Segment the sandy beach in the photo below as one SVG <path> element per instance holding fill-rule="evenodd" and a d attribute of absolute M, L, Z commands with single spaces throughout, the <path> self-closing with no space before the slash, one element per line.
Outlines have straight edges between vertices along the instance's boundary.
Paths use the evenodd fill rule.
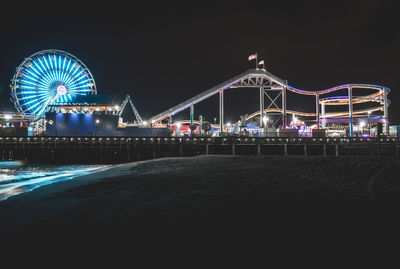
<path fill-rule="evenodd" d="M 398 229 L 399 223 L 397 219 L 400 189 L 398 168 L 400 160 L 393 158 L 375 158 L 341 157 L 337 158 L 307 157 L 226 156 L 205 156 L 159 159 L 116 165 L 106 170 L 40 187 L 30 192 L 17 195 L 0 202 L 0 230 L 3 245 L 10 254 L 22 248 L 41 257 L 43 248 L 59 257 L 63 261 L 87 260 L 91 264 L 102 264 L 101 259 L 110 259 L 111 265 L 118 261 L 131 262 L 133 247 L 142 253 L 152 256 L 151 262 L 157 261 L 160 254 L 169 253 L 168 258 L 181 260 L 181 253 L 197 256 L 190 263 L 205 260 L 216 255 L 223 263 L 235 256 L 241 257 L 245 254 L 263 260 L 267 246 L 283 257 L 280 263 L 288 260 L 287 255 L 302 253 L 302 256 L 332 254 L 337 260 L 338 252 L 351 253 L 364 247 L 369 251 L 371 242 L 379 242 L 379 246 L 386 246 Z"/>
<path fill-rule="evenodd" d="M 187 158 L 168 158 L 116 165 L 107 170 L 65 181 L 44 186 L 32 191 L 12 197 L 0 203 L 0 229 L 5 230 L 21 230 L 48 227 L 62 227 L 142 224 L 154 219 L 166 221 L 183 220 L 198 218 L 205 220 L 209 218 L 224 220 L 234 217 L 268 218 L 268 214 L 284 214 L 281 212 L 291 212 L 295 215 L 301 211 L 311 215 L 317 213 L 322 215 L 346 209 L 343 214 L 352 212 L 351 208 L 357 208 L 357 212 L 378 206 L 390 204 L 400 193 L 399 173 L 397 169 L 400 163 L 398 159 L 384 158 L 363 158 L 355 157 L 331 158 L 311 157 L 307 158 L 297 157 L 290 158 L 246 156 L 198 156 Z"/>

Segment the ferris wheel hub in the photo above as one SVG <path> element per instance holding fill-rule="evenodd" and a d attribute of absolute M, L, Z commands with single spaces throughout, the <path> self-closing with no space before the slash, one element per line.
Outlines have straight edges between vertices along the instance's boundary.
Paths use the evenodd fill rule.
<path fill-rule="evenodd" d="M 57 88 L 57 94 L 61 95 L 65 95 L 67 92 L 67 90 L 65 86 L 63 85 L 59 85 Z"/>

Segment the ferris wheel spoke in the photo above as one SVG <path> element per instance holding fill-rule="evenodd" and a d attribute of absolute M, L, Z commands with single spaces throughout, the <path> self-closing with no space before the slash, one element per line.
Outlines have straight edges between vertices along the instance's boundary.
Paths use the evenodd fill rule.
<path fill-rule="evenodd" d="M 52 71 L 53 75 L 54 73 L 55 81 L 59 81 L 58 70 L 57 69 L 53 69 Z"/>
<path fill-rule="evenodd" d="M 48 93 L 49 91 L 47 87 L 41 87 L 43 86 L 39 87 L 38 88 L 37 92 L 40 93 L 38 92 L 42 93 L 43 92 Z"/>
<path fill-rule="evenodd" d="M 60 80 L 62 80 L 64 84 L 66 84 L 66 80 L 68 75 L 69 74 L 64 71 L 66 70 L 62 71 L 62 79 Z"/>
<path fill-rule="evenodd" d="M 34 91 L 35 87 L 25 85 L 21 85 L 23 86 L 20 86 L 20 88 L 25 89 L 33 89 Z"/>
<path fill-rule="evenodd" d="M 85 78 L 89 78 L 84 74 L 83 75 L 84 70 L 83 70 L 78 74 L 79 78 L 75 81 L 79 81 Z"/>
<path fill-rule="evenodd" d="M 44 96 L 48 96 L 49 95 L 48 92 L 41 92 L 43 93 L 38 93 L 34 95 L 31 95 L 28 97 L 32 96 L 36 98 L 40 98 Z"/>
<path fill-rule="evenodd" d="M 32 83 L 36 83 L 37 81 L 38 80 L 26 74 L 24 74 L 20 80 L 21 82 L 24 81 L 28 81 Z"/>
<path fill-rule="evenodd" d="M 65 70 L 66 57 L 64 57 L 63 64 L 62 65 L 62 69 L 60 70 Z M 61 56 L 60 55 L 60 57 L 61 57 Z"/>
<path fill-rule="evenodd" d="M 80 88 L 76 90 L 75 89 L 75 94 L 80 94 L 85 92 L 89 92 L 93 90 L 89 89 Z"/>
<path fill-rule="evenodd" d="M 49 74 L 52 76 L 53 80 L 53 81 L 57 81 L 56 72 L 56 70 L 52 68 L 52 69 L 49 70 Z"/>
<path fill-rule="evenodd" d="M 43 94 L 33 95 L 29 95 L 18 99 L 21 100 L 27 100 L 29 99 L 36 98 L 48 95 L 47 93 L 41 93 Z"/>
<path fill-rule="evenodd" d="M 44 71 L 42 73 L 42 77 L 50 82 L 54 80 L 51 75 L 48 69 L 45 67 Z"/>
<path fill-rule="evenodd" d="M 50 70 L 54 70 L 53 63 L 52 64 L 53 60 L 52 62 L 53 55 L 48 55 L 49 64 L 50 66 Z"/>
<path fill-rule="evenodd" d="M 49 76 L 49 78 L 50 76 L 53 82 L 56 81 L 56 76 L 55 78 L 54 71 L 53 70 L 49 70 L 48 72 Z"/>
<path fill-rule="evenodd" d="M 39 72 L 39 77 L 38 78 L 40 82 L 40 80 L 44 80 L 49 83 L 51 82 L 47 79 L 49 78 L 44 77 L 44 73 L 42 70 L 40 74 Z"/>
<path fill-rule="evenodd" d="M 22 92 L 18 92 L 17 95 L 23 95 L 23 96 L 27 94 L 36 94 L 36 91 L 26 91 Z"/>
<path fill-rule="evenodd" d="M 74 74 L 69 73 L 68 76 L 67 80 L 64 82 L 69 85 L 71 82 L 72 81 L 76 78 L 72 75 Z"/>
<path fill-rule="evenodd" d="M 70 90 L 75 83 L 77 81 L 74 79 L 72 79 L 68 81 L 67 84 L 67 85 Z"/>
<path fill-rule="evenodd" d="M 61 55 L 59 55 L 58 60 L 58 62 L 56 64 L 56 69 L 59 76 L 60 74 L 61 66 Z M 56 60 L 57 58 L 56 54 L 55 56 L 54 56 Z M 58 77 L 60 80 L 60 76 Z"/>
<path fill-rule="evenodd" d="M 66 72 L 65 84 L 69 84 L 69 83 L 71 79 L 74 79 L 74 77 L 72 73 L 70 72 Z"/>
<path fill-rule="evenodd" d="M 46 69 L 45 68 L 46 72 L 49 72 L 51 70 L 49 65 L 46 59 L 46 57 L 43 57 L 43 59 L 45 63 Z"/>
<path fill-rule="evenodd" d="M 62 70 L 59 71 L 60 77 L 60 81 L 64 82 L 62 83 L 64 84 L 65 83 L 64 76 L 64 71 Z"/>
<path fill-rule="evenodd" d="M 74 77 L 76 73 L 79 69 L 79 67 L 75 67 L 75 69 L 71 75 L 71 77 Z M 77 63 L 73 64 L 76 65 L 76 64 Z"/>
<path fill-rule="evenodd" d="M 66 81 L 65 82 L 68 86 L 71 82 L 72 81 L 76 78 L 72 75 L 74 74 L 69 73 L 71 74 L 68 74 L 68 77 Z"/>
<path fill-rule="evenodd" d="M 26 72 L 30 74 L 32 76 L 37 80 L 41 78 L 36 74 L 30 70 L 28 69 L 24 69 L 24 72 Z M 25 74 L 26 76 L 26 73 Z"/>
<path fill-rule="evenodd" d="M 60 54 L 59 57 L 59 63 L 58 70 L 61 70 L 62 60 L 62 58 Z"/>
<path fill-rule="evenodd" d="M 58 69 L 57 56 L 56 55 L 52 55 L 52 59 L 54 60 L 54 64 L 53 62 L 54 66 L 53 69 L 57 70 Z"/>
<path fill-rule="evenodd" d="M 37 99 L 33 100 L 32 100 L 24 103 L 23 106 L 27 106 L 32 103 L 36 101 L 36 105 L 35 103 L 36 106 L 39 102 L 37 102 L 39 100 Z"/>
<path fill-rule="evenodd" d="M 83 75 L 84 70 L 82 70 L 75 76 L 77 77 L 77 81 L 78 81 L 86 77 L 87 76 Z"/>
<path fill-rule="evenodd" d="M 71 60 L 71 62 L 69 66 L 69 70 L 67 70 L 67 71 L 70 75 L 72 71 L 75 67 L 73 66 L 75 66 L 75 62 Z"/>
<path fill-rule="evenodd" d="M 26 85 L 35 86 L 37 85 L 37 81 L 24 76 L 25 77 L 23 77 L 19 80 L 19 84 L 22 85 Z"/>
<path fill-rule="evenodd" d="M 38 64 L 34 59 L 33 61 L 34 65 L 31 66 L 34 71 L 40 76 L 43 72 L 43 68 L 42 70 L 43 65 L 41 68 L 40 64 L 41 65 L 40 59 L 38 60 L 39 62 Z M 39 70 L 38 72 L 35 67 L 35 65 Z"/>
<path fill-rule="evenodd" d="M 70 73 L 69 71 L 71 64 L 70 66 L 70 61 L 69 61 L 65 70 L 64 71 L 64 80 L 63 78 L 64 83 L 67 83 L 68 78 L 70 77 Z"/>
<path fill-rule="evenodd" d="M 59 68 L 57 71 L 57 77 L 60 82 L 64 82 L 62 80 L 62 72 Z"/>
<path fill-rule="evenodd" d="M 43 81 L 39 81 L 38 84 L 40 86 L 47 89 L 49 88 L 51 82 L 49 81 L 41 80 Z"/>
<path fill-rule="evenodd" d="M 34 113 L 36 113 L 40 116 L 44 111 L 47 107 L 48 103 L 49 104 L 51 100 L 50 97 L 41 107 L 40 109 L 40 106 L 38 111 L 35 110 Z"/>
<path fill-rule="evenodd" d="M 49 72 L 48 72 L 44 75 L 50 82 L 50 84 L 54 82 L 56 79 L 52 73 L 51 72 L 50 70 Z"/>
<path fill-rule="evenodd" d="M 60 70 L 60 81 L 64 82 L 62 83 L 65 84 L 65 80 L 64 77 L 65 75 L 63 70 Z"/>
<path fill-rule="evenodd" d="M 72 85 L 70 89 L 74 89 L 78 87 L 83 87 L 81 85 L 88 82 L 90 80 L 86 80 L 78 83 L 77 82 Z"/>
<path fill-rule="evenodd" d="M 59 80 L 58 75 L 57 63 L 55 61 L 54 66 L 51 70 L 51 71 L 54 76 L 55 80 Z M 57 58 L 55 57 L 54 57 L 55 59 Z"/>
<path fill-rule="evenodd" d="M 43 74 L 42 79 L 43 81 L 41 83 L 43 86 L 48 87 L 53 81 L 49 75 L 50 74 Z"/>
<path fill-rule="evenodd" d="M 27 80 L 27 76 L 26 79 L 24 76 L 24 78 L 19 80 L 22 84 L 26 84 L 25 83 L 32 85 L 36 85 L 37 84 L 35 80 L 31 81 L 33 80 Z"/>
<path fill-rule="evenodd" d="M 36 96 L 34 95 L 30 95 L 32 96 L 28 96 L 20 98 L 18 99 L 20 100 L 28 100 L 29 99 L 36 98 Z"/>
<path fill-rule="evenodd" d="M 76 85 L 80 85 L 81 84 L 89 81 L 89 80 L 87 77 L 85 81 L 81 81 L 79 80 L 86 78 L 84 77 L 77 79 L 72 82 L 68 84 L 70 88 L 71 88 Z"/>
<path fill-rule="evenodd" d="M 41 103 L 37 103 L 34 107 L 33 105 L 30 109 L 32 114 L 36 114 L 41 108 L 46 107 L 44 106 L 45 102 L 39 102 Z M 34 111 L 33 108 L 36 108 Z"/>
<path fill-rule="evenodd" d="M 65 70 L 66 73 L 69 73 L 69 69 L 71 68 L 71 61 L 73 60 L 69 59 L 68 62 L 67 66 Z"/>
<path fill-rule="evenodd" d="M 42 74 L 46 72 L 44 71 L 48 69 L 46 67 L 43 63 L 43 58 L 41 59 L 42 58 L 38 58 L 38 60 L 42 68 L 41 67 L 41 72 Z"/>
<path fill-rule="evenodd" d="M 44 75 L 43 74 L 39 83 L 45 85 L 49 85 L 51 84 L 51 80 Z"/>
<path fill-rule="evenodd" d="M 77 77 L 80 76 L 84 71 L 85 70 L 81 70 L 78 74 L 75 74 L 78 69 L 74 71 L 74 73 L 72 73 L 70 79 L 66 82 L 70 85 L 74 85 L 72 84 L 71 83 L 71 79 L 74 79 L 74 82 L 72 83 L 74 83 L 79 80 L 81 79 Z M 85 77 L 84 75 L 83 78 Z"/>

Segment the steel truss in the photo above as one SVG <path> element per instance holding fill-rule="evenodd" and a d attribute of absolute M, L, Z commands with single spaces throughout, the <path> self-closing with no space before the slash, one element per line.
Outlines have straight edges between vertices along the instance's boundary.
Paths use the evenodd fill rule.
<path fill-rule="evenodd" d="M 142 125 L 143 123 L 143 121 L 138 111 L 134 105 L 131 98 L 129 94 L 127 94 L 125 98 L 122 102 L 120 106 L 121 109 L 120 110 L 118 114 L 121 117 L 125 109 L 127 104 L 129 103 L 133 111 L 139 125 Z"/>
<path fill-rule="evenodd" d="M 260 88 L 260 109 L 259 116 L 260 114 L 259 123 L 259 127 L 267 127 L 263 125 L 266 125 L 263 118 L 267 116 L 267 110 L 277 109 L 282 112 L 269 112 L 268 115 L 278 115 L 277 119 L 274 120 L 272 125 L 276 126 L 280 119 L 282 121 L 282 125 L 286 125 L 286 109 L 284 109 L 282 105 L 286 103 L 284 99 L 286 95 L 284 93 L 286 87 L 280 85 L 269 79 L 265 79 L 262 75 L 262 77 L 251 77 L 245 78 L 234 84 L 229 88 Z M 267 103 L 265 100 L 265 96 L 268 98 Z M 278 100 L 281 101 L 279 106 Z M 265 109 L 265 104 L 267 106 Z"/>
<path fill-rule="evenodd" d="M 276 77 L 263 69 L 252 69 L 208 90 L 182 103 L 175 106 L 170 109 L 155 116 L 148 120 L 151 122 L 158 122 L 171 117 L 181 111 L 193 106 L 198 103 L 216 94 L 219 94 L 219 114 L 221 131 L 223 128 L 224 108 L 223 110 L 224 103 L 223 92 L 228 89 L 233 88 L 260 88 L 260 111 L 264 116 L 264 95 L 273 102 L 267 104 L 270 108 L 272 104 L 277 107 L 277 96 L 273 97 L 269 92 L 280 92 L 280 96 L 284 99 L 285 97 L 284 92 L 286 88 L 287 82 Z M 283 111 L 283 118 L 285 118 L 286 112 L 284 107 L 282 107 Z M 260 118 L 260 126 L 263 126 L 262 115 Z M 283 99 L 282 105 L 286 103 Z"/>

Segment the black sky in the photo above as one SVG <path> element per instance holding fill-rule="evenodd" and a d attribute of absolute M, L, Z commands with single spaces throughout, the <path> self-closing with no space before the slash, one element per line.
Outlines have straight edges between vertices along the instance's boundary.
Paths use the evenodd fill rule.
<path fill-rule="evenodd" d="M 20 2 L 0 11 L 0 46 L 2 53 L 0 64 L 0 110 L 13 110 L 13 106 L 9 100 L 9 84 L 16 67 L 28 56 L 42 49 L 60 49 L 70 52 L 82 60 L 91 71 L 96 81 L 98 93 L 130 94 L 143 118 L 148 118 L 254 66 L 246 60 L 249 55 L 257 50 L 260 60 L 264 59 L 270 72 L 283 79 L 287 79 L 290 85 L 303 89 L 323 89 L 346 83 L 367 83 L 383 85 L 391 88 L 392 105 L 389 109 L 391 124 L 400 124 L 400 75 L 400 37 L 398 11 L 395 1 L 295 1 L 267 1 L 253 2 L 213 1 L 210 5 L 200 1 L 188 1 L 184 4 L 149 2 L 123 4 L 108 0 L 105 4 L 78 2 L 54 2 L 43 4 L 36 2 L 29 6 Z M 226 97 L 227 120 L 234 120 L 241 114 L 255 112 L 258 108 L 258 94 L 256 90 L 241 91 L 233 90 Z M 313 100 L 292 97 L 287 108 L 308 111 L 314 111 Z M 209 118 L 217 109 L 216 98 L 196 108 L 196 115 L 199 111 Z M 188 119 L 188 111 L 179 116 Z"/>

